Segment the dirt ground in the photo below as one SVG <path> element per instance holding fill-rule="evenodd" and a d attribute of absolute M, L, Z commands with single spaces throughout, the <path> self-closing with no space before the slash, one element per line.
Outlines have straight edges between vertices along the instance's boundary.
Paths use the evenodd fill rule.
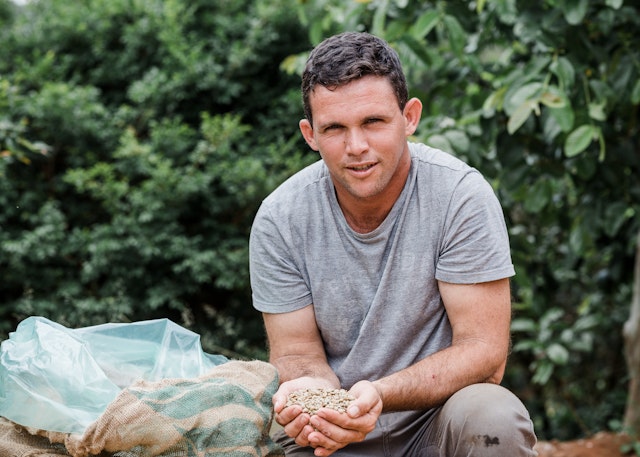
<path fill-rule="evenodd" d="M 592 437 L 568 442 L 561 442 L 553 441 L 539 442 L 536 447 L 540 457 L 640 457 L 633 453 L 622 454 L 621 450 L 621 446 L 629 442 L 628 438 L 622 435 L 611 433 L 600 432 Z"/>

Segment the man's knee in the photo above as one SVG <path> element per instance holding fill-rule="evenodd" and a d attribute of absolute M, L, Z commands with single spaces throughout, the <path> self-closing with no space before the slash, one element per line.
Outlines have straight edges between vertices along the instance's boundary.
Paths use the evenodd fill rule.
<path fill-rule="evenodd" d="M 447 447 L 456 451 L 446 455 L 536 455 L 532 450 L 536 440 L 529 414 L 520 400 L 508 390 L 495 384 L 476 384 L 467 387 L 454 394 L 444 405 L 439 415 L 439 421 L 444 428 L 442 438 L 448 442 Z M 473 454 L 467 454 L 469 449 L 473 449 Z"/>

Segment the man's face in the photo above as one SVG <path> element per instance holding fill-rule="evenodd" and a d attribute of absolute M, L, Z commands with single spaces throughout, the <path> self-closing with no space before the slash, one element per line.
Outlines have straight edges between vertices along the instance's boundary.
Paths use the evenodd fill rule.
<path fill-rule="evenodd" d="M 349 202 L 388 203 L 388 199 L 395 201 L 405 183 L 410 167 L 410 158 L 406 138 L 414 132 L 420 117 L 421 105 L 417 99 L 410 99 L 403 113 L 400 109 L 392 87 L 385 77 L 367 76 L 331 90 L 319 85 L 310 95 L 310 104 L 313 116 L 313 126 L 306 120 L 300 121 L 300 128 L 309 146 L 319 152 L 330 172 L 341 204 Z"/>

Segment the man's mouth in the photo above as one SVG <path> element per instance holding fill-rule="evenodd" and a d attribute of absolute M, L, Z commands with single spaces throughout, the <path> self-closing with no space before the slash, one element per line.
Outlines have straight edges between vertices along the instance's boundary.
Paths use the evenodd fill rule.
<path fill-rule="evenodd" d="M 366 165 L 351 166 L 347 167 L 351 170 L 359 172 L 366 171 L 374 167 L 374 164 L 364 164 Z"/>

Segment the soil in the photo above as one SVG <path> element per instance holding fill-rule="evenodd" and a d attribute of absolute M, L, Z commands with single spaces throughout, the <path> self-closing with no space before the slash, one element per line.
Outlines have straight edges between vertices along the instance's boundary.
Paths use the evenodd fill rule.
<path fill-rule="evenodd" d="M 623 435 L 611 433 L 601 432 L 589 438 L 566 442 L 550 441 L 540 442 L 536 445 L 536 449 L 540 457 L 640 457 L 636 454 L 632 452 L 623 454 L 621 448 L 625 444 L 630 442 L 629 438 Z"/>

